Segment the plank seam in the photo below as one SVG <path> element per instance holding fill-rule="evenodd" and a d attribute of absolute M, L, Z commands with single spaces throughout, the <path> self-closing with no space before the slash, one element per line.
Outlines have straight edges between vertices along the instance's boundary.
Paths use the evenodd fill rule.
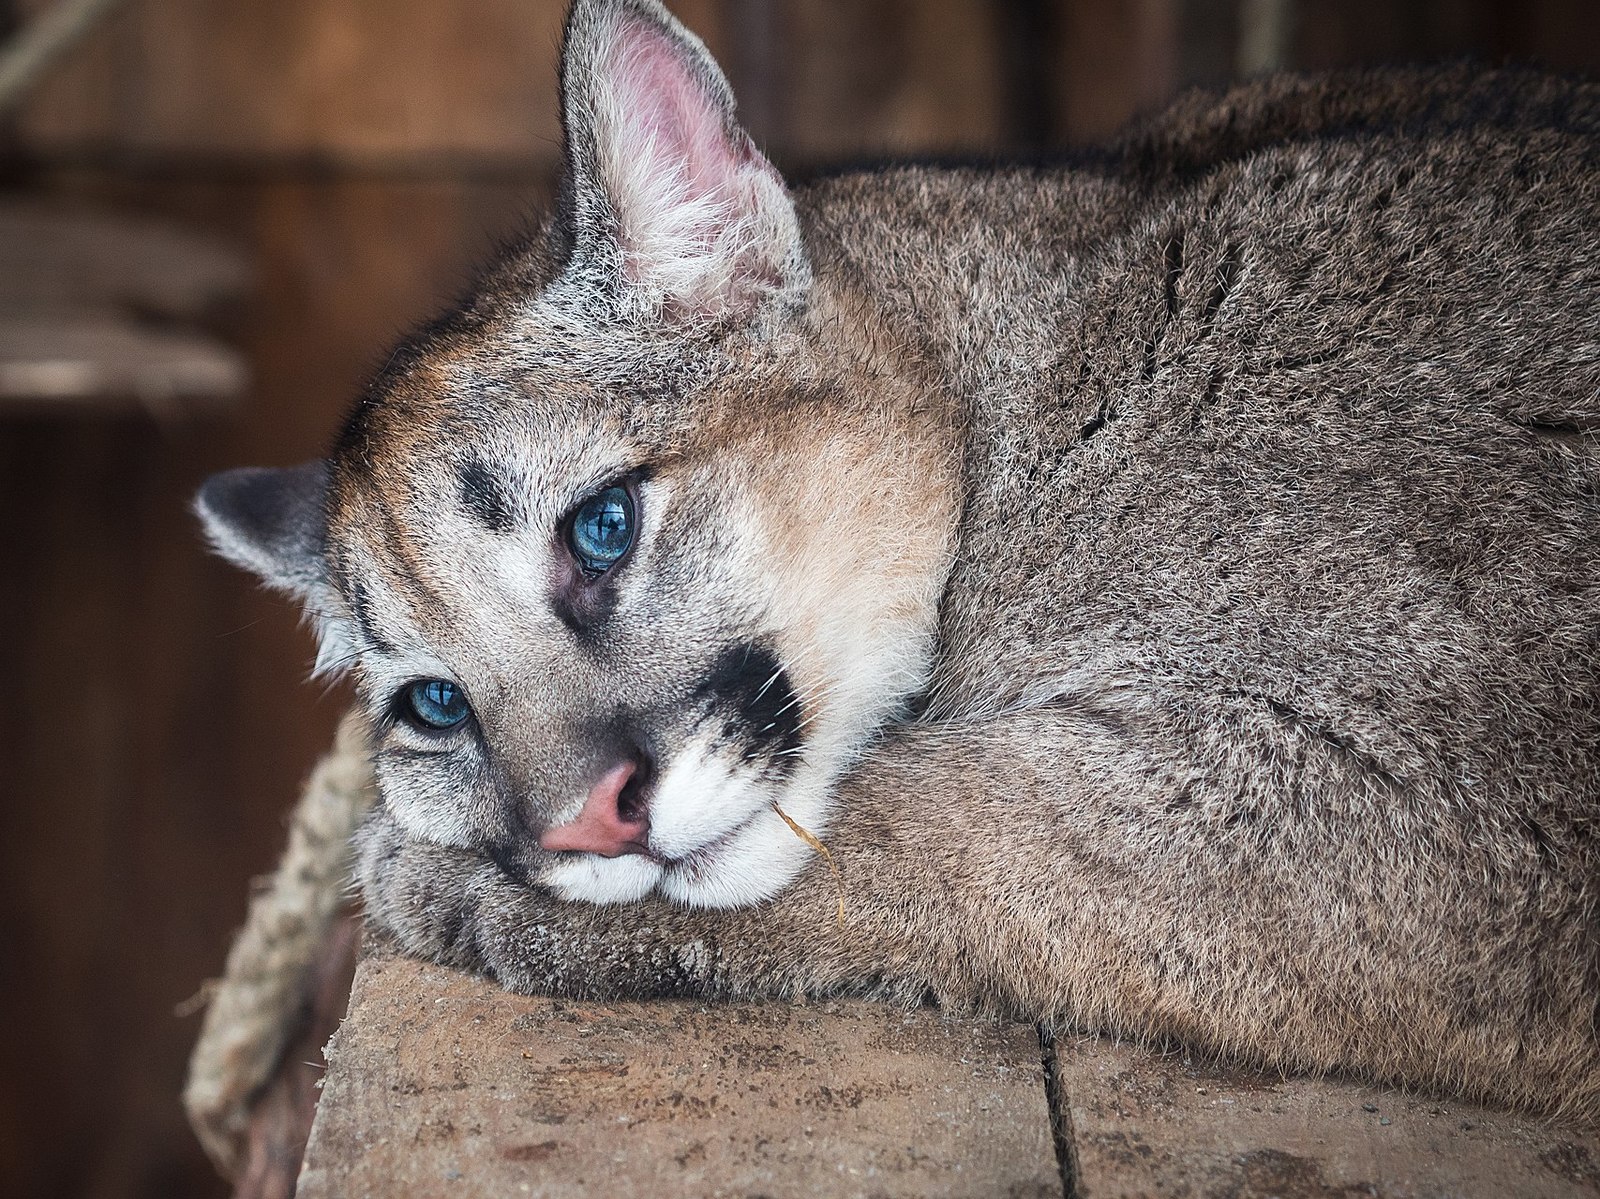
<path fill-rule="evenodd" d="M 1071 1115 L 1059 1067 L 1055 1034 L 1048 1025 L 1041 1023 L 1036 1028 L 1039 1040 L 1053 1144 L 1061 1182 L 1063 1199 L 1085 1199 L 1079 1187 L 1080 1172 Z"/>

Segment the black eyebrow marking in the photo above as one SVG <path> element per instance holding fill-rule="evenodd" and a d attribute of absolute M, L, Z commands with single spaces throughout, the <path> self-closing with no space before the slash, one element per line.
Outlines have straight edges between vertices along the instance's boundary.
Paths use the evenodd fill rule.
<path fill-rule="evenodd" d="M 397 648 L 377 633 L 370 596 L 366 587 L 359 579 L 345 578 L 339 587 L 364 642 L 363 652 L 370 650 L 394 656 L 398 653 Z"/>
<path fill-rule="evenodd" d="M 511 531 L 518 524 L 518 515 L 504 480 L 480 458 L 474 457 L 458 463 L 456 467 L 460 497 L 463 507 L 481 523 L 493 532 L 502 533 Z"/>
<path fill-rule="evenodd" d="M 394 511 L 387 496 L 380 490 L 373 488 L 368 493 L 385 534 L 383 546 L 391 560 L 386 571 L 382 562 L 378 563 L 380 571 L 388 575 L 390 587 L 418 607 L 430 605 L 435 613 L 443 614 L 448 612 L 443 596 L 425 577 L 417 552 L 405 523 Z"/>

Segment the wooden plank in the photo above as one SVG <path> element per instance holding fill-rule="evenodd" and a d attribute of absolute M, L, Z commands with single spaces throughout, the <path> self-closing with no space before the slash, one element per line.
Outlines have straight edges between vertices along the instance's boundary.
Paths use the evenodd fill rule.
<path fill-rule="evenodd" d="M 88 409 L 130 405 L 161 414 L 177 414 L 196 404 L 231 399 L 242 393 L 247 379 L 243 358 L 224 346 L 192 334 L 142 328 L 122 320 L 99 317 L 34 319 L 0 317 L 0 410 L 10 411 L 22 406 L 72 406 Z"/>
<path fill-rule="evenodd" d="M 941 4 L 909 5 L 903 0 L 859 0 L 850 4 L 821 4 L 806 0 L 761 0 L 753 6 L 737 8 L 746 23 L 765 13 L 766 23 L 738 41 L 729 67 L 735 87 L 750 95 L 754 131 L 784 167 L 827 165 L 864 157 L 995 152 L 1008 144 L 1005 83 L 1001 78 L 1000 18 L 988 0 L 946 0 Z"/>
<path fill-rule="evenodd" d="M 23 406 L 65 410 L 143 409 L 169 412 L 240 395 L 248 378 L 243 359 L 235 350 L 195 332 L 169 327 L 170 322 L 195 320 L 211 313 L 222 301 L 241 297 L 250 273 L 242 256 L 217 242 L 185 233 L 171 225 L 90 211 L 53 212 L 41 204 L 0 203 L 0 402 L 9 413 Z"/>
<path fill-rule="evenodd" d="M 468 0 L 447 4 L 392 0 L 278 0 L 270 4 L 218 4 L 205 0 L 145 0 L 109 21 L 23 108 L 19 128 L 26 143 L 48 151 L 114 146 L 122 151 L 227 155 L 319 155 L 362 161 L 445 154 L 505 157 L 553 164 L 559 153 L 554 65 L 566 0 Z M 24 0 L 24 10 L 40 8 L 50 0 Z"/>
<path fill-rule="evenodd" d="M 1410 1199 L 1559 1199 L 1600 1194 L 1600 1141 L 1591 1133 L 1471 1105 L 1351 1083 L 1294 1079 L 1203 1064 L 1182 1053 L 1163 1054 L 1085 1037 L 1058 1037 L 1050 1074 L 1055 1108 L 1067 1116 L 1075 1199 L 1131 1199 L 1148 1196 L 1185 1196 L 1191 1199 L 1250 1199 L 1257 1196 Z"/>
<path fill-rule="evenodd" d="M 1037 1038 L 1031 1026 L 952 1020 L 935 1013 L 861 1003 L 707 1005 L 693 1002 L 583 1003 L 511 995 L 480 979 L 379 952 L 359 967 L 349 1015 L 328 1049 L 330 1067 L 299 1186 L 300 1199 L 542 1195 L 765 1196 L 1060 1195 Z"/>
<path fill-rule="evenodd" d="M 59 210 L 39 203 L 0 202 L 0 313 L 35 315 L 48 312 L 81 312 L 86 309 L 129 311 L 171 319 L 191 319 L 205 316 L 215 305 L 244 294 L 251 276 L 243 256 L 214 239 L 195 235 L 165 222 L 135 219 L 93 210 Z"/>

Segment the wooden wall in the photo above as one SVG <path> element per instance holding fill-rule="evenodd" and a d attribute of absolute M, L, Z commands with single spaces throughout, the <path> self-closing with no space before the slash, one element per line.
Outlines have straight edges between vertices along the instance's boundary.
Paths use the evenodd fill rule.
<path fill-rule="evenodd" d="M 131 0 L 0 134 L 0 187 L 58 203 L 161 215 L 230 238 L 252 260 L 257 282 L 250 301 L 214 317 L 215 330 L 249 356 L 255 386 L 234 415 L 176 425 L 135 417 L 0 417 L 0 709 L 8 747 L 0 792 L 0 1177 L 12 1195 L 176 1197 L 222 1193 L 183 1125 L 176 1098 L 196 1021 L 172 1013 L 219 965 L 253 877 L 271 867 L 288 801 L 330 732 L 345 697 L 303 684 L 311 643 L 289 608 L 202 552 L 186 502 L 205 473 L 230 464 L 295 462 L 321 451 L 345 406 L 393 338 L 461 285 L 471 264 L 551 192 L 557 163 L 554 63 L 562 0 Z M 1447 54 L 1536 56 L 1568 69 L 1600 67 L 1600 34 L 1592 0 L 1394 0 L 1386 5 L 1325 0 L 681 0 L 675 5 L 726 63 L 754 132 L 782 166 L 801 169 L 872 154 L 1030 151 L 1099 136 L 1186 82 L 1226 80 L 1238 67 L 1246 34 L 1277 12 L 1276 56 L 1308 65 Z M 46 2 L 19 0 L 12 20 Z"/>

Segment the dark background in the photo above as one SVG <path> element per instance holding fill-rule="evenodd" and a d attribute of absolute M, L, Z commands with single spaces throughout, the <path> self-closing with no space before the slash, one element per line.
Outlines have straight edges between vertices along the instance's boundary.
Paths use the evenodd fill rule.
<path fill-rule="evenodd" d="M 558 164 L 554 61 L 565 0 L 127 0 L 0 128 L 0 200 L 28 195 L 53 207 L 161 216 L 232 242 L 253 267 L 249 296 L 208 316 L 211 333 L 244 354 L 254 380 L 245 398 L 218 413 L 180 417 L 118 406 L 0 412 L 0 1115 L 0 1190 L 14 1195 L 179 1197 L 225 1193 L 187 1131 L 176 1099 L 198 1020 L 174 1012 L 220 965 L 254 877 L 270 869 L 296 787 L 330 736 L 345 696 L 304 683 L 313 646 L 289 607 L 203 552 L 187 500 L 206 473 L 231 464 L 288 464 L 321 452 L 347 403 L 399 333 L 449 298 L 495 241 L 551 193 Z M 1024 153 L 1090 141 L 1191 83 L 1217 83 L 1264 66 L 1314 67 L 1463 55 L 1592 71 L 1600 66 L 1600 5 L 1593 0 L 774 0 L 681 0 L 671 6 L 707 40 L 730 74 L 752 132 L 781 168 L 798 171 L 873 154 Z M 0 36 L 49 1 L 0 0 Z"/>

